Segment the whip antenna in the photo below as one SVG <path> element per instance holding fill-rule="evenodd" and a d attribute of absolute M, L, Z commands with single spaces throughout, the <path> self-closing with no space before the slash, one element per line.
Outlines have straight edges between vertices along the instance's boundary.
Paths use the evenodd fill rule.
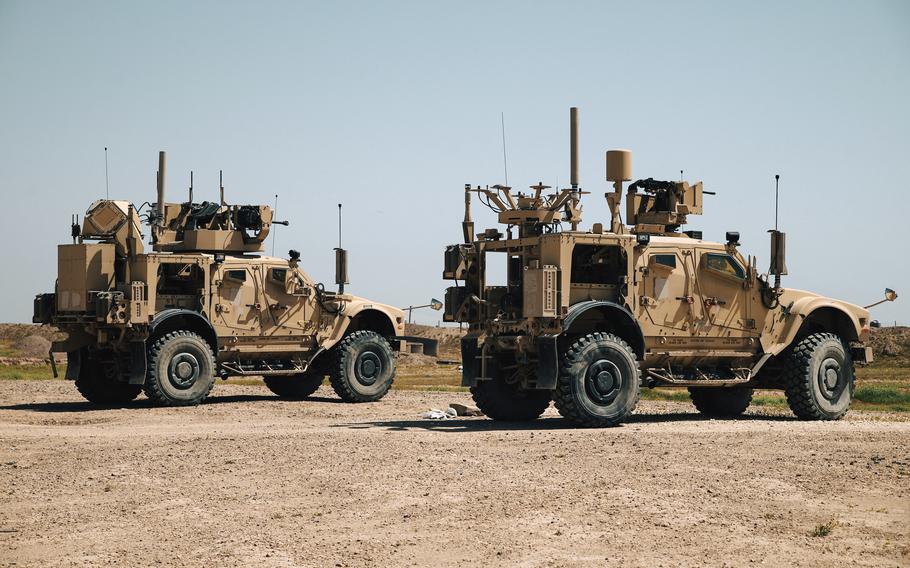
<path fill-rule="evenodd" d="M 272 238 L 272 249 L 271 253 L 273 257 L 275 254 L 275 250 L 277 235 L 277 227 L 276 225 L 273 229 Z M 275 194 L 274 203 L 273 217 L 277 216 L 278 194 Z"/>
<path fill-rule="evenodd" d="M 105 164 L 105 173 L 106 195 L 106 199 L 109 199 L 109 181 L 108 158 L 108 148 L 104 146 Z"/>
<path fill-rule="evenodd" d="M 502 134 L 503 156 L 505 184 L 508 187 L 508 172 L 507 167 L 506 146 L 506 142 L 504 120 L 504 112 L 501 112 L 501 130 Z"/>
<path fill-rule="evenodd" d="M 775 174 L 775 231 L 779 230 L 778 229 L 778 212 L 779 190 L 779 174 Z"/>

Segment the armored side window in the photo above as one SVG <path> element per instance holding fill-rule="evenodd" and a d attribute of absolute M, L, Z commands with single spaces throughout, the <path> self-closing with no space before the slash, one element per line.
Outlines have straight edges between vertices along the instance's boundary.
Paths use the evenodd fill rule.
<path fill-rule="evenodd" d="M 745 270 L 735 259 L 728 255 L 724 254 L 706 253 L 704 261 L 708 269 L 716 271 L 740 279 L 745 279 Z"/>
<path fill-rule="evenodd" d="M 623 250 L 617 246 L 606 246 L 583 244 L 577 244 L 572 250 L 571 283 L 576 284 L 599 284 L 616 285 L 620 283 L 622 278 L 626 273 L 626 259 Z"/>
<path fill-rule="evenodd" d="M 272 280 L 283 285 L 285 284 L 287 276 L 287 268 L 271 268 L 271 276 Z"/>
<path fill-rule="evenodd" d="M 655 264 L 662 266 L 668 267 L 672 269 L 676 268 L 676 254 L 658 254 L 652 256 L 651 259 Z"/>
<path fill-rule="evenodd" d="M 246 282 L 246 270 L 240 270 L 228 270 L 226 273 L 226 278 L 234 281 L 241 282 Z"/>

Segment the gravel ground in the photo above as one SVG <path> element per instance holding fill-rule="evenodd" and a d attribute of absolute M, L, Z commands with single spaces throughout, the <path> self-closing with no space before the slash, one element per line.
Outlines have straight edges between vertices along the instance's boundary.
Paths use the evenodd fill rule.
<path fill-rule="evenodd" d="M 783 414 L 752 412 L 740 420 L 703 420 L 685 403 L 643 402 L 631 423 L 607 430 L 570 430 L 551 407 L 541 421 L 505 425 L 477 417 L 429 422 L 417 417 L 428 408 L 470 400 L 465 393 L 393 392 L 378 404 L 342 405 L 326 387 L 307 402 L 281 402 L 259 386 L 218 385 L 206 405 L 182 409 L 149 408 L 143 399 L 126 409 L 94 409 L 82 403 L 71 384 L 61 381 L 0 381 L 0 566 L 390 566 L 431 565 L 580 566 L 584 565 L 667 566 L 789 565 L 794 566 L 907 566 L 910 559 L 910 424 L 904 415 L 855 412 L 839 423 L 800 423 Z M 834 527 L 827 537 L 813 537 L 809 533 L 825 522 Z"/>

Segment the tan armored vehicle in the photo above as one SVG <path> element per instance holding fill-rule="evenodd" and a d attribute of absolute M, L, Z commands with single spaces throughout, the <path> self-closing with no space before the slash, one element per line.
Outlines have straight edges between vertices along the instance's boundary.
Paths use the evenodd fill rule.
<path fill-rule="evenodd" d="M 141 210 L 126 201 L 98 200 L 87 209 L 81 228 L 75 218 L 72 229 L 73 243 L 58 246 L 58 276 L 54 293 L 37 295 L 33 321 L 59 327 L 68 337 L 52 345 L 51 352 L 67 352 L 67 375 L 87 400 L 101 404 L 123 403 L 134 399 L 142 389 L 157 404 L 173 406 L 197 404 L 208 396 L 216 377 L 262 376 L 270 390 L 282 397 L 296 399 L 312 395 L 327 374 L 338 396 L 348 402 L 377 401 L 388 391 L 395 374 L 393 350 L 404 331 L 404 311 L 345 293 L 347 253 L 336 248 L 336 291 L 328 291 L 299 268 L 299 253 L 291 251 L 288 260 L 259 255 L 273 223 L 273 210 L 266 205 L 226 205 L 222 185 L 220 202 L 193 203 L 191 184 L 187 203 L 164 202 L 165 155 L 159 155 L 158 196 L 145 215 L 151 230 L 151 252 L 145 252 L 140 222 Z"/>
<path fill-rule="evenodd" d="M 626 150 L 607 151 L 607 178 L 614 190 L 605 194 L 613 219 L 605 226 L 597 222 L 588 230 L 580 230 L 582 194 L 577 178 L 577 110 L 571 109 L 571 187 L 553 192 L 541 183 L 517 194 L 507 186 L 465 187 L 464 243 L 447 247 L 443 277 L 456 283 L 446 292 L 445 320 L 469 324 L 469 332 L 462 342 L 463 386 L 469 386 L 477 405 L 494 420 L 527 420 L 537 418 L 553 400 L 559 412 L 575 425 L 595 427 L 616 425 L 636 408 L 641 385 L 688 388 L 695 406 L 706 415 L 739 415 L 749 406 L 754 388 L 783 389 L 793 412 L 802 419 L 840 419 L 848 410 L 854 389 L 854 362 L 871 363 L 869 312 L 857 305 L 779 286 L 784 273 L 784 233 L 773 231 L 770 275 L 759 275 L 756 258 L 741 254 L 738 233 L 728 232 L 724 244 L 703 240 L 699 231 L 680 231 L 692 215 L 702 214 L 703 183 L 641 179 L 627 187 L 625 225 L 619 217 L 623 183 L 632 180 L 631 153 Z M 505 232 L 495 228 L 475 234 L 470 211 L 472 193 L 497 214 Z M 490 279 L 498 273 L 506 276 L 494 284 Z"/>

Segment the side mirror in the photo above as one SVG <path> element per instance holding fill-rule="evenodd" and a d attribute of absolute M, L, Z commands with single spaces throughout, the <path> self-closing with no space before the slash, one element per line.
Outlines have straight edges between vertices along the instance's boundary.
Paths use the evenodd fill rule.
<path fill-rule="evenodd" d="M 895 291 L 889 288 L 885 288 L 885 298 L 874 303 L 863 307 L 867 309 L 879 305 L 885 302 L 895 301 L 899 295 Z"/>

